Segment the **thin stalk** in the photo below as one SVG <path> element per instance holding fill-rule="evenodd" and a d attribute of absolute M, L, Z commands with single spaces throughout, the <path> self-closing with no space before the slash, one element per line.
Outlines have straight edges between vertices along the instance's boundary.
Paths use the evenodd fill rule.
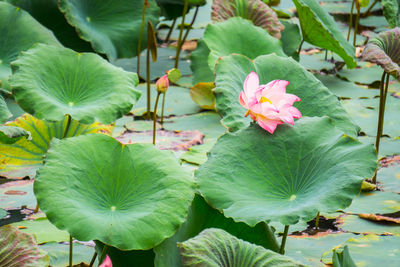
<path fill-rule="evenodd" d="M 355 26 L 354 35 L 353 42 L 353 46 L 356 46 L 356 39 L 358 31 L 359 22 L 360 18 L 360 7 L 358 7 L 357 9 L 356 7 L 357 13 L 357 14 L 355 22 Z"/>
<path fill-rule="evenodd" d="M 39 211 L 39 205 L 38 202 L 35 208 L 34 213 L 40 212 Z"/>
<path fill-rule="evenodd" d="M 154 111 L 153 116 L 153 145 L 155 145 L 156 139 L 156 130 L 157 114 L 157 107 L 159 99 L 159 97 L 161 93 L 159 92 L 158 92 L 155 103 Z"/>
<path fill-rule="evenodd" d="M 368 15 L 372 9 L 377 3 L 379 0 L 375 0 L 372 4 L 363 15 L 364 16 L 368 16 Z"/>
<path fill-rule="evenodd" d="M 161 125 L 163 125 L 164 111 L 165 104 L 166 92 L 163 94 L 162 106 L 161 115 L 161 122 L 160 120 Z"/>
<path fill-rule="evenodd" d="M 176 23 L 177 19 L 176 17 L 173 21 L 173 22 L 170 28 L 166 38 L 164 42 L 167 43 L 169 42 L 170 38 L 171 35 Z"/>
<path fill-rule="evenodd" d="M 302 48 L 303 42 L 304 44 L 304 39 L 302 39 L 299 46 L 298 51 L 299 55 L 300 53 Z"/>
<path fill-rule="evenodd" d="M 105 260 L 107 249 L 108 251 L 108 247 L 105 243 L 104 246 L 100 255 L 99 262 L 99 266 L 102 262 L 103 264 L 104 258 Z"/>
<path fill-rule="evenodd" d="M 347 41 L 349 41 L 351 30 L 353 22 L 353 14 L 355 2 L 357 0 L 353 0 L 352 3 L 350 14 L 349 22 L 349 26 L 347 38 Z"/>
<path fill-rule="evenodd" d="M 175 63 L 174 67 L 177 68 L 178 68 L 180 52 L 182 45 L 183 44 L 181 44 L 184 27 L 185 20 L 186 14 L 188 10 L 188 0 L 185 0 L 183 12 L 181 24 L 180 26 L 180 30 L 178 40 L 176 54 Z"/>
<path fill-rule="evenodd" d="M 72 267 L 73 251 L 73 239 L 71 235 L 70 234 L 69 243 L 69 267 Z"/>
<path fill-rule="evenodd" d="M 142 13 L 142 21 L 141 28 L 140 30 L 138 43 L 137 48 L 137 72 L 139 76 L 140 74 L 140 62 L 141 46 L 145 24 L 145 20 L 146 6 L 146 0 L 145 0 L 143 4 Z"/>
<path fill-rule="evenodd" d="M 188 36 L 190 31 L 192 28 L 197 16 L 199 8 L 199 6 L 196 6 L 195 13 L 191 22 L 188 29 L 186 31 L 181 43 L 181 48 L 182 46 L 185 42 Z"/>
<path fill-rule="evenodd" d="M 328 57 L 328 51 L 326 48 L 325 53 L 325 61 L 327 61 Z"/>
<path fill-rule="evenodd" d="M 319 227 L 320 212 L 318 212 L 316 217 L 315 228 L 318 229 Z"/>
<path fill-rule="evenodd" d="M 284 232 L 281 243 L 281 245 L 279 253 L 283 255 L 285 254 L 285 246 L 286 242 L 289 229 L 289 225 L 285 225 Z"/>
<path fill-rule="evenodd" d="M 67 116 L 67 124 L 65 130 L 63 134 L 63 139 L 66 138 L 68 132 L 70 127 L 71 121 L 71 117 L 68 113 Z"/>
<path fill-rule="evenodd" d="M 94 263 L 97 256 L 97 253 L 96 250 L 90 262 L 89 267 L 92 267 Z"/>
<path fill-rule="evenodd" d="M 147 93 L 147 111 L 146 115 L 149 120 L 151 118 L 150 114 L 151 106 L 150 100 L 151 100 L 150 79 L 150 53 L 149 44 L 148 44 L 146 56 L 146 75 Z"/>

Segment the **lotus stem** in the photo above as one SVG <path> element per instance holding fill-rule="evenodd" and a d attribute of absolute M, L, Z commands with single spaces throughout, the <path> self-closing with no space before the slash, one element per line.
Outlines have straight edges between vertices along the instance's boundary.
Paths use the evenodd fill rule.
<path fill-rule="evenodd" d="M 69 243 L 69 267 L 72 267 L 73 251 L 73 238 L 70 234 Z"/>
<path fill-rule="evenodd" d="M 150 119 L 151 117 L 151 105 L 150 101 L 151 99 L 150 80 L 150 51 L 149 44 L 147 45 L 146 62 L 146 76 L 147 94 L 147 107 L 146 118 Z"/>
<path fill-rule="evenodd" d="M 65 115 L 67 116 L 67 124 L 65 130 L 63 134 L 63 138 L 62 136 L 63 139 L 66 138 L 67 135 L 70 127 L 71 121 L 71 116 L 69 114 Z"/>
<path fill-rule="evenodd" d="M 363 15 L 363 17 L 364 17 L 368 16 L 373 7 L 376 5 L 379 0 L 375 0 L 372 4 Z"/>
<path fill-rule="evenodd" d="M 156 139 L 156 130 L 157 114 L 157 107 L 159 99 L 159 97 L 161 93 L 159 92 L 158 92 L 155 103 L 154 111 L 153 116 L 153 145 L 155 145 Z"/>
<path fill-rule="evenodd" d="M 161 125 L 163 125 L 164 111 L 165 104 L 166 92 L 163 94 L 162 106 L 161 115 L 161 122 L 160 120 Z"/>
<path fill-rule="evenodd" d="M 180 52 L 182 45 L 181 40 L 182 42 L 182 37 L 183 33 L 185 20 L 186 14 L 188 10 L 188 0 L 185 0 L 184 5 L 183 13 L 182 18 L 178 40 L 176 54 L 175 63 L 174 67 L 177 68 L 178 68 Z"/>
<path fill-rule="evenodd" d="M 289 229 L 289 225 L 285 225 L 284 232 L 282 239 L 279 253 L 283 255 L 285 254 L 285 246 L 288 234 Z"/>
<path fill-rule="evenodd" d="M 146 0 L 144 0 L 143 4 L 142 13 L 142 21 L 141 28 L 140 30 L 138 43 L 137 48 L 137 72 L 139 76 L 140 74 L 140 62 L 141 46 L 145 24 L 145 20 L 146 6 Z"/>
<path fill-rule="evenodd" d="M 315 225 L 315 229 L 319 229 L 319 222 L 320 216 L 320 212 L 318 212 L 316 218 Z"/>
<path fill-rule="evenodd" d="M 328 57 L 328 51 L 326 48 L 325 53 L 325 61 L 327 61 Z"/>
<path fill-rule="evenodd" d="M 100 255 L 99 262 L 99 266 L 102 262 L 103 264 L 104 258 L 105 260 L 107 249 L 108 251 L 108 247 L 105 243 L 104 246 Z"/>
<path fill-rule="evenodd" d="M 196 6 L 195 13 L 191 22 L 188 29 L 186 30 L 185 34 L 181 43 L 181 48 L 182 46 L 185 42 L 188 36 L 190 31 L 192 28 L 195 21 L 196 20 L 199 8 L 199 6 Z"/>
<path fill-rule="evenodd" d="M 97 256 L 97 253 L 96 250 L 90 262 L 89 267 L 92 267 L 94 263 Z"/>
<path fill-rule="evenodd" d="M 167 43 L 169 42 L 170 38 L 171 35 L 176 23 L 177 19 L 176 17 L 173 21 L 173 22 L 170 28 L 166 38 L 164 42 Z"/>
<path fill-rule="evenodd" d="M 39 205 L 37 202 L 36 208 L 35 206 L 34 213 L 40 212 L 39 211 Z"/>
<path fill-rule="evenodd" d="M 349 22 L 349 26 L 347 38 L 347 41 L 349 41 L 350 37 L 351 30 L 353 22 L 353 14 L 355 2 L 357 0 L 353 0 L 352 3 L 350 14 Z"/>
<path fill-rule="evenodd" d="M 299 55 L 300 53 L 302 48 L 303 42 L 304 44 L 304 39 L 302 39 L 299 46 L 298 51 Z"/>
<path fill-rule="evenodd" d="M 356 41 L 358 30 L 359 23 L 360 17 L 360 7 L 356 7 L 357 13 L 356 19 L 355 22 L 354 36 L 353 41 L 353 46 L 356 46 Z"/>
<path fill-rule="evenodd" d="M 385 110 L 386 100 L 388 89 L 389 79 L 390 75 L 388 73 L 384 72 L 383 72 L 380 85 L 380 94 L 379 111 L 378 124 L 376 140 L 375 145 L 378 157 L 379 157 L 379 153 L 380 141 L 382 134 L 383 131 L 384 117 Z M 377 173 L 377 169 L 372 179 L 372 183 L 376 184 Z M 386 79 L 386 84 L 385 81 L 385 77 Z"/>

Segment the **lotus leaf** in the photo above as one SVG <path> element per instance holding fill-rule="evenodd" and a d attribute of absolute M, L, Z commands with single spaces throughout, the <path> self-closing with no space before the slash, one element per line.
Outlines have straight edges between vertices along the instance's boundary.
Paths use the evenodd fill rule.
<path fill-rule="evenodd" d="M 0 94 L 0 124 L 2 124 L 6 122 L 12 115 L 8 109 L 6 102 L 5 102 L 3 97 Z"/>
<path fill-rule="evenodd" d="M 215 97 L 213 91 L 215 87 L 214 83 L 199 83 L 192 87 L 190 91 L 190 95 L 193 101 L 197 104 L 203 109 L 207 109 L 214 110 L 215 108 Z"/>
<path fill-rule="evenodd" d="M 139 144 L 123 145 L 111 137 L 101 134 L 92 134 L 65 139 L 53 143 L 46 158 L 46 163 L 39 171 L 34 184 L 34 191 L 41 208 L 46 214 L 49 220 L 60 229 L 65 229 L 75 238 L 83 241 L 96 240 L 122 250 L 143 250 L 150 249 L 175 233 L 184 221 L 194 194 L 194 182 L 190 174 L 184 171 L 170 151 L 161 151 L 149 144 Z"/>
<path fill-rule="evenodd" d="M 14 226 L 7 225 L 0 227 L 0 267 L 29 267 L 44 266 L 48 266 L 49 262 L 49 258 L 46 252 L 45 252 L 39 248 L 31 235 L 26 234 L 19 231 Z"/>
<path fill-rule="evenodd" d="M 49 242 L 40 246 L 41 249 L 47 252 L 50 258 L 50 266 L 55 267 L 63 267 L 68 266 L 69 260 L 69 245 L 67 244 L 53 242 Z M 84 263 L 89 264 L 94 252 L 94 248 L 89 246 L 83 245 L 79 243 L 74 243 L 73 248 L 73 266 L 78 265 L 83 262 Z M 97 261 L 96 259 L 93 266 L 97 266 Z"/>
<path fill-rule="evenodd" d="M 99 56 L 91 53 L 77 53 L 70 49 L 40 44 L 25 52 L 12 63 L 13 73 L 9 80 L 13 88 L 12 91 L 18 104 L 27 112 L 38 118 L 53 121 L 63 120 L 64 115 L 69 114 L 74 119 L 87 124 L 96 121 L 107 124 L 111 123 L 130 111 L 134 103 L 138 100 L 141 93 L 134 89 L 138 82 L 137 74 L 127 72 L 110 64 Z"/>
<path fill-rule="evenodd" d="M 271 35 L 279 39 L 281 38 L 281 31 L 285 28 L 279 20 L 277 15 L 272 8 L 260 0 L 214 0 L 213 3 L 211 17 L 213 22 L 221 22 L 233 17 L 240 17 L 251 20 L 255 25 L 260 27 L 266 30 Z"/>
<path fill-rule="evenodd" d="M 210 228 L 203 231 L 197 236 L 182 243 L 178 243 L 178 247 L 180 248 L 183 266 L 191 267 L 192 266 L 211 266 L 215 267 L 220 266 L 252 266 L 256 267 L 267 266 L 280 266 L 284 267 L 305 266 L 296 262 L 290 258 L 272 251 L 237 238 L 223 230 L 214 228 Z"/>
<path fill-rule="evenodd" d="M 190 57 L 191 63 L 190 67 L 193 73 L 193 84 L 197 84 L 201 82 L 213 82 L 214 80 L 214 76 L 213 72 L 209 67 L 207 60 L 208 57 L 210 53 L 210 51 L 206 44 L 204 40 L 200 39 L 197 43 L 197 47 L 196 50 L 191 53 Z"/>
<path fill-rule="evenodd" d="M 0 143 L 7 144 L 12 144 L 24 137 L 30 140 L 30 133 L 19 127 L 7 126 L 0 126 Z"/>
<path fill-rule="evenodd" d="M 351 257 L 350 252 L 349 254 L 348 246 L 344 246 L 344 248 L 335 249 L 333 252 L 333 257 L 332 259 L 333 263 L 333 267 L 356 267 L 356 265 Z"/>
<path fill-rule="evenodd" d="M 383 8 L 383 14 L 390 26 L 393 28 L 397 26 L 400 26 L 400 1 L 398 0 L 381 0 L 381 4 Z"/>
<path fill-rule="evenodd" d="M 142 21 L 142 8 L 145 0 L 128 1 L 122 0 L 103 0 L 100 6 L 97 0 L 59 0 L 59 9 L 64 13 L 68 22 L 76 28 L 82 39 L 89 41 L 96 52 L 105 54 L 111 59 L 132 57 L 137 55 L 137 48 Z M 153 25 L 157 25 L 160 12 L 159 8 L 154 0 L 148 0 L 149 6 L 146 10 L 144 36 L 147 36 L 147 22 L 150 21 Z M 141 46 L 143 50 L 147 45 L 147 38 L 143 38 Z"/>
<path fill-rule="evenodd" d="M 395 223 L 381 222 L 381 223 L 363 219 L 356 215 L 342 215 L 337 221 L 337 226 L 341 229 L 347 232 L 350 232 L 358 234 L 366 234 L 387 235 L 400 235 L 400 225 Z"/>
<path fill-rule="evenodd" d="M 331 51 L 337 53 L 345 62 L 348 68 L 352 68 L 356 67 L 355 54 L 355 49 L 344 37 L 332 16 L 321 6 L 317 0 L 294 0 L 300 21 L 303 37 L 303 39 L 309 43 Z"/>
<path fill-rule="evenodd" d="M 19 209 L 24 206 L 30 209 L 35 209 L 37 202 L 33 192 L 33 180 L 19 180 L 5 183 L 0 185 L 0 207 L 6 209 Z"/>
<path fill-rule="evenodd" d="M 200 167 L 196 174 L 198 180 L 200 192 L 210 204 L 222 211 L 228 217 L 252 225 L 262 221 L 278 221 L 285 225 L 296 224 L 299 220 L 308 221 L 314 218 L 318 211 L 332 212 L 350 205 L 353 198 L 359 193 L 363 179 L 372 176 L 376 168 L 376 153 L 372 145 L 364 145 L 335 128 L 328 117 L 301 118 L 296 122 L 294 127 L 285 125 L 278 127 L 272 136 L 256 124 L 235 133 L 229 133 L 222 136 L 211 151 L 207 162 Z"/>
<path fill-rule="evenodd" d="M 4 2 L 0 2 L 0 31 L 1 35 L 0 42 L 0 85 L 4 89 L 9 91 L 10 89 L 7 80 L 11 73 L 10 62 L 16 59 L 18 54 L 22 51 L 29 49 L 34 43 L 45 43 L 54 45 L 58 45 L 59 43 L 52 33 L 33 18 L 25 11 L 10 4 Z"/>
<path fill-rule="evenodd" d="M 327 116 L 331 117 L 338 128 L 347 134 L 353 136 L 357 136 L 358 127 L 354 125 L 336 97 L 325 86 L 293 59 L 281 57 L 274 55 L 260 56 L 253 61 L 246 57 L 241 55 L 232 55 L 223 58 L 218 61 L 216 68 L 216 104 L 217 109 L 223 117 L 222 123 L 232 131 L 235 131 L 247 126 L 251 120 L 244 117 L 246 110 L 239 104 L 239 95 L 243 88 L 243 84 L 247 76 L 251 71 L 255 71 L 260 77 L 260 84 L 265 84 L 275 79 L 286 80 L 290 82 L 287 88 L 287 93 L 295 94 L 300 97 L 301 101 L 294 104 L 304 116 Z"/>
<path fill-rule="evenodd" d="M 299 61 L 299 57 L 298 48 L 301 42 L 302 38 L 300 33 L 300 29 L 297 23 L 292 20 L 282 19 L 281 21 L 284 26 L 284 30 L 281 33 L 281 41 L 283 46 L 283 50 L 287 56 L 293 57 L 296 61 Z"/>
<path fill-rule="evenodd" d="M 48 122 L 39 120 L 28 114 L 26 114 L 13 121 L 8 123 L 6 127 L 14 126 L 15 127 L 19 127 L 31 133 L 32 140 L 28 140 L 24 138 L 12 144 L 0 144 L 0 160 L 3 164 L 0 167 L 0 175 L 8 178 L 19 179 L 23 178 L 26 176 L 34 177 L 37 169 L 42 166 L 44 157 L 50 145 L 51 140 L 54 138 L 63 138 L 65 133 L 65 137 L 70 137 L 90 133 L 102 132 L 105 133 L 111 133 L 112 127 L 97 123 L 90 125 L 85 125 L 73 120 L 71 122 L 67 133 L 66 134 L 67 120 L 65 117 L 62 121 L 56 122 Z"/>
<path fill-rule="evenodd" d="M 157 4 L 159 5 L 161 9 L 161 13 L 167 20 L 171 20 L 179 17 L 182 16 L 184 5 L 185 0 L 156 0 Z M 193 6 L 198 6 L 206 4 L 206 0 L 188 0 L 189 8 Z"/>
<path fill-rule="evenodd" d="M 400 63 L 400 28 L 396 27 L 396 28 L 380 33 L 377 37 L 370 40 L 366 46 L 363 52 L 362 57 L 364 61 L 372 62 L 377 64 L 383 68 L 385 72 L 390 74 L 397 78 L 400 78 L 400 69 L 399 65 Z"/>

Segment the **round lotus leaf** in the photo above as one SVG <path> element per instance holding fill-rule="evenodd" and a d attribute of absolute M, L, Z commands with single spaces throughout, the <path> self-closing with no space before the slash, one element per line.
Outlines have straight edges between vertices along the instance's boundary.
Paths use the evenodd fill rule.
<path fill-rule="evenodd" d="M 253 61 L 242 55 L 232 55 L 219 60 L 216 66 L 216 87 L 214 90 L 216 94 L 216 107 L 218 111 L 223 117 L 222 123 L 229 128 L 230 131 L 235 131 L 247 126 L 252 119 L 244 117 L 246 110 L 239 104 L 239 94 L 243 89 L 243 85 L 246 78 L 251 71 L 255 71 L 258 75 L 260 79 L 260 84 L 266 84 L 271 81 L 276 79 L 289 81 L 290 83 L 287 87 L 287 93 L 295 94 L 302 100 L 293 105 L 305 116 L 328 116 L 333 119 L 335 126 L 347 134 L 353 136 L 357 136 L 358 128 L 351 120 L 349 116 L 341 105 L 337 97 L 333 94 L 317 79 L 292 58 L 280 57 L 276 55 L 268 55 L 258 57 Z"/>
<path fill-rule="evenodd" d="M 47 29 L 34 19 L 30 14 L 23 10 L 10 4 L 4 2 L 0 2 L 0 30 L 1 34 L 0 43 L 0 86 L 6 90 L 10 90 L 7 80 L 11 73 L 10 62 L 16 59 L 19 53 L 30 48 L 34 43 L 45 43 L 54 45 L 58 45 L 59 43 L 51 31 Z"/>
<path fill-rule="evenodd" d="M 38 173 L 34 186 L 34 191 L 41 208 L 46 214 L 49 220 L 60 229 L 65 229 L 75 238 L 82 241 L 97 240 L 122 250 L 141 250 L 150 249 L 175 233 L 184 221 L 188 213 L 188 209 L 193 198 L 195 184 L 190 174 L 184 171 L 170 151 L 161 151 L 149 144 L 139 144 L 123 145 L 111 137 L 101 134 L 94 134 L 65 139 L 52 144 L 47 156 L 45 165 Z"/>
<path fill-rule="evenodd" d="M 363 60 L 375 63 L 382 67 L 384 71 L 392 75 L 397 78 L 400 78 L 400 66 L 399 68 L 400 60 L 400 28 L 395 28 L 381 33 L 376 37 L 369 41 L 364 50 L 362 56 Z"/>
<path fill-rule="evenodd" d="M 128 1 L 122 0 L 103 0 L 100 5 L 97 0 L 59 0 L 59 8 L 64 14 L 69 23 L 75 27 L 82 39 L 89 41 L 96 52 L 103 53 L 109 58 L 113 59 L 118 58 L 127 58 L 137 56 L 138 45 L 142 22 L 142 13 L 143 5 L 145 0 Z M 142 51 L 147 45 L 147 38 L 143 38 L 147 35 L 147 22 L 150 21 L 153 25 L 157 25 L 160 12 L 159 8 L 154 0 L 147 0 L 150 6 L 146 9 L 145 24 L 141 46 Z"/>
<path fill-rule="evenodd" d="M 376 153 L 372 145 L 364 145 L 335 128 L 328 117 L 303 118 L 295 122 L 295 126 L 281 125 L 272 136 L 256 124 L 235 133 L 229 133 L 222 136 L 210 152 L 207 162 L 200 167 L 196 174 L 198 180 L 200 192 L 210 204 L 223 212 L 225 216 L 231 217 L 236 221 L 244 222 L 250 225 L 263 221 L 278 221 L 285 225 L 296 224 L 299 220 L 308 221 L 314 218 L 318 211 L 332 212 L 350 205 L 352 200 L 360 191 L 363 178 L 372 177 L 376 168 Z"/>
<path fill-rule="evenodd" d="M 78 53 L 66 48 L 39 44 L 22 54 L 17 60 L 12 63 L 13 73 L 9 80 L 12 87 L 12 91 L 18 104 L 27 112 L 38 118 L 53 121 L 60 121 L 67 113 L 74 119 L 87 124 L 96 121 L 107 124 L 111 123 L 129 112 L 138 99 L 141 93 L 134 89 L 138 82 L 137 75 L 123 70 L 110 64 L 99 56 L 91 53 Z"/>
<path fill-rule="evenodd" d="M 255 25 L 260 27 L 266 30 L 273 36 L 280 40 L 281 36 L 281 32 L 284 28 L 277 15 L 272 8 L 271 8 L 261 0 L 217 0 L 213 2 L 211 17 L 213 22 L 221 22 L 233 17 L 241 17 L 252 21 Z"/>

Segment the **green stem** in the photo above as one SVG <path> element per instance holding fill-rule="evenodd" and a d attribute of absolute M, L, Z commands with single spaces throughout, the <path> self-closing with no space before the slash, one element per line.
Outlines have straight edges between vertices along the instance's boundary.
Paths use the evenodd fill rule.
<path fill-rule="evenodd" d="M 283 255 L 285 254 L 285 246 L 288 234 L 289 229 L 289 225 L 285 225 L 284 232 L 281 243 L 281 245 L 279 253 Z"/>
<path fill-rule="evenodd" d="M 372 4 L 363 15 L 363 17 L 364 17 L 368 16 L 373 7 L 377 4 L 379 0 L 375 0 Z"/>
<path fill-rule="evenodd" d="M 69 267 L 72 267 L 73 251 L 73 239 L 71 235 L 70 234 L 69 245 Z"/>
<path fill-rule="evenodd" d="M 320 212 L 318 212 L 316 217 L 315 228 L 318 229 L 319 227 Z"/>
<path fill-rule="evenodd" d="M 157 107 L 159 99 L 159 97 L 161 93 L 159 92 L 158 92 L 155 103 L 154 111 L 153 116 L 153 145 L 155 145 L 156 139 L 156 130 L 157 114 Z"/>
<path fill-rule="evenodd" d="M 304 44 L 304 39 L 302 39 L 299 46 L 298 51 L 299 55 L 300 53 L 302 48 L 303 42 Z"/>
<path fill-rule="evenodd" d="M 352 3 L 350 14 L 349 25 L 348 33 L 347 37 L 347 41 L 349 41 L 351 30 L 353 22 L 353 14 L 355 2 L 357 0 L 353 0 Z"/>
<path fill-rule="evenodd" d="M 325 61 L 327 61 L 328 57 L 328 51 L 326 48 L 325 53 Z"/>
<path fill-rule="evenodd" d="M 181 40 L 182 42 L 182 35 L 183 33 L 185 20 L 186 14 L 188 10 L 188 0 L 185 0 L 183 12 L 182 19 L 180 27 L 180 29 L 177 46 L 176 54 L 175 63 L 174 67 L 177 68 L 179 68 L 178 67 L 180 52 L 182 45 Z"/>
<path fill-rule="evenodd" d="M 106 256 L 106 253 L 108 249 L 108 247 L 105 243 L 104 246 L 100 255 L 99 261 L 99 265 L 102 264 Z"/>
<path fill-rule="evenodd" d="M 148 44 L 146 56 L 146 75 L 147 93 L 147 115 L 149 119 L 151 118 L 150 114 L 151 106 L 150 102 L 151 98 L 150 81 L 150 53 L 149 44 Z"/>
<path fill-rule="evenodd" d="M 68 132 L 70 127 L 71 121 L 71 117 L 68 113 L 66 116 L 67 116 L 67 124 L 65 130 L 63 134 L 63 139 L 66 138 Z"/>
<path fill-rule="evenodd" d="M 356 39 L 358 31 L 359 22 L 360 18 L 360 8 L 356 8 L 357 12 L 357 14 L 355 22 L 355 26 L 354 35 L 353 42 L 353 46 L 356 46 Z"/>
<path fill-rule="evenodd" d="M 89 267 L 92 267 L 94 263 L 97 256 L 97 253 L 96 250 L 90 262 Z"/>
<path fill-rule="evenodd" d="M 166 38 L 164 42 L 167 43 L 169 42 L 170 38 L 171 35 L 176 23 L 177 19 L 176 17 L 173 21 L 173 22 L 170 28 Z"/>
<path fill-rule="evenodd" d="M 35 208 L 34 213 L 38 213 L 39 211 L 39 205 L 38 202 Z"/>
<path fill-rule="evenodd" d="M 190 31 L 192 28 L 197 16 L 199 8 L 199 6 L 196 6 L 196 8 L 195 13 L 191 22 L 188 29 L 186 31 L 182 41 L 181 42 L 181 48 L 182 46 L 185 42 L 188 36 Z"/>
<path fill-rule="evenodd" d="M 164 111 L 165 104 L 166 92 L 163 94 L 162 106 L 161 115 L 161 122 L 160 120 L 161 125 L 163 125 Z"/>
<path fill-rule="evenodd" d="M 142 15 L 142 21 L 141 28 L 140 30 L 138 43 L 137 48 L 137 72 L 139 76 L 140 74 L 140 62 L 141 46 L 145 24 L 145 20 L 146 6 L 146 2 L 145 0 L 143 4 Z"/>

